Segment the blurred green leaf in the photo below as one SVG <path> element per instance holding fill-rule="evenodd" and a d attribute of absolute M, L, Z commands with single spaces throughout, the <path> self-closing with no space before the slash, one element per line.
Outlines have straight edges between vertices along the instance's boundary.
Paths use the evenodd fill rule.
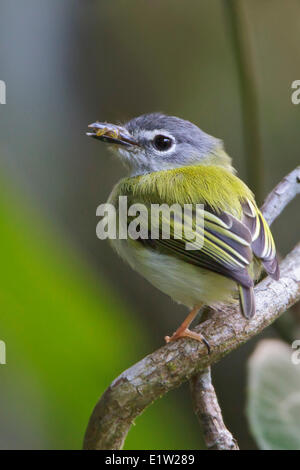
<path fill-rule="evenodd" d="M 150 351 L 146 333 L 137 317 L 128 310 L 103 279 L 99 279 L 58 233 L 22 200 L 10 192 L 2 180 L 0 187 L 0 257 L 1 261 L 0 280 L 0 339 L 5 341 L 7 349 L 7 364 L 0 366 L 1 381 L 0 402 L 0 446 L 20 448 L 81 448 L 84 432 L 91 412 L 99 397 L 116 376 Z M 171 396 L 149 409 L 138 421 L 138 433 L 135 429 L 129 434 L 128 446 L 132 449 L 153 448 L 181 448 L 196 447 L 198 440 L 185 410 L 178 409 L 176 401 Z"/>
<path fill-rule="evenodd" d="M 248 400 L 247 413 L 253 435 L 261 449 L 272 450 L 300 450 L 300 364 L 296 365 L 292 361 L 292 350 L 284 343 L 278 340 L 263 340 L 259 344 L 249 361 L 248 374 Z"/>

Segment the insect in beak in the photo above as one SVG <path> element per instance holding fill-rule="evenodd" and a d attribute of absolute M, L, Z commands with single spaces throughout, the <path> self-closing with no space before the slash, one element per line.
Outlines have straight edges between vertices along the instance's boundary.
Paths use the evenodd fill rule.
<path fill-rule="evenodd" d="M 108 143 L 121 145 L 128 146 L 134 145 L 139 146 L 138 142 L 135 139 L 125 128 L 120 126 L 109 123 L 104 123 L 96 122 L 89 125 L 88 127 L 92 129 L 92 132 L 87 132 L 86 135 L 102 141 Z"/>

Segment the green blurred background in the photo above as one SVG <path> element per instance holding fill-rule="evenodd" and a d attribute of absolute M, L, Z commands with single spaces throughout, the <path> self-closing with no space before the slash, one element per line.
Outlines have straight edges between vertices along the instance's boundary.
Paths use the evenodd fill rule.
<path fill-rule="evenodd" d="M 120 372 L 162 344 L 164 335 L 173 331 L 186 312 L 133 272 L 113 253 L 108 244 L 96 238 L 96 207 L 106 200 L 111 188 L 125 173 L 121 165 L 108 154 L 105 147 L 85 136 L 87 124 L 96 120 L 124 120 L 146 112 L 161 111 L 191 120 L 208 132 L 223 139 L 242 178 L 247 179 L 238 72 L 224 0 L 115 0 L 110 2 L 103 0 L 0 0 L 0 79 L 7 83 L 7 105 L 0 105 L 1 124 L 0 129 L 0 339 L 7 343 L 7 364 L 0 367 L 0 448 L 80 448 L 88 418 L 99 396 Z M 300 107 L 291 103 L 291 83 L 300 77 L 300 4 L 298 0 L 245 0 L 257 79 L 263 155 L 263 195 L 267 194 L 274 185 L 299 162 L 300 133 Z M 199 427 L 193 414 L 187 385 L 159 401 L 138 418 L 126 442 L 127 449 L 197 449 L 203 446 Z M 242 448 L 255 448 L 245 417 L 246 375 L 245 363 L 255 344 L 255 338 L 213 368 L 214 381 L 226 422 Z M 282 256 L 296 243 L 300 229 L 294 201 L 274 225 L 274 235 Z M 263 336 L 276 336 L 276 330 L 271 326 Z"/>

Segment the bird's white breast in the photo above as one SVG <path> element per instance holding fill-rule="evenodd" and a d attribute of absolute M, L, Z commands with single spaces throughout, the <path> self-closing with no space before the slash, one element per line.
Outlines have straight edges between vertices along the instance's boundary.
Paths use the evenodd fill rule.
<path fill-rule="evenodd" d="M 236 288 L 236 284 L 231 280 L 225 277 L 193 265 L 172 256 L 159 253 L 150 248 L 146 248 L 137 241 L 129 240 L 120 240 L 116 239 L 111 241 L 113 247 L 124 260 L 135 270 L 161 291 L 168 295 L 177 302 L 192 308 L 196 305 L 213 305 L 223 301 L 230 301 L 232 298 L 232 293 Z"/>

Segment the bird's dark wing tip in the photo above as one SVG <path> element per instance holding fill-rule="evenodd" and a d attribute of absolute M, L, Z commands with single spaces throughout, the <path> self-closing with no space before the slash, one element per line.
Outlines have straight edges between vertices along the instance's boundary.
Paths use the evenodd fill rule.
<path fill-rule="evenodd" d="M 255 303 L 254 292 L 253 287 L 245 287 L 241 285 L 239 285 L 239 296 L 241 312 L 245 318 L 250 319 L 254 317 L 255 313 Z"/>
<path fill-rule="evenodd" d="M 278 260 L 276 255 L 275 258 L 274 258 L 270 260 L 262 260 L 263 264 L 264 267 L 267 273 L 271 278 L 275 280 L 279 280 L 280 276 L 280 270 Z"/>

